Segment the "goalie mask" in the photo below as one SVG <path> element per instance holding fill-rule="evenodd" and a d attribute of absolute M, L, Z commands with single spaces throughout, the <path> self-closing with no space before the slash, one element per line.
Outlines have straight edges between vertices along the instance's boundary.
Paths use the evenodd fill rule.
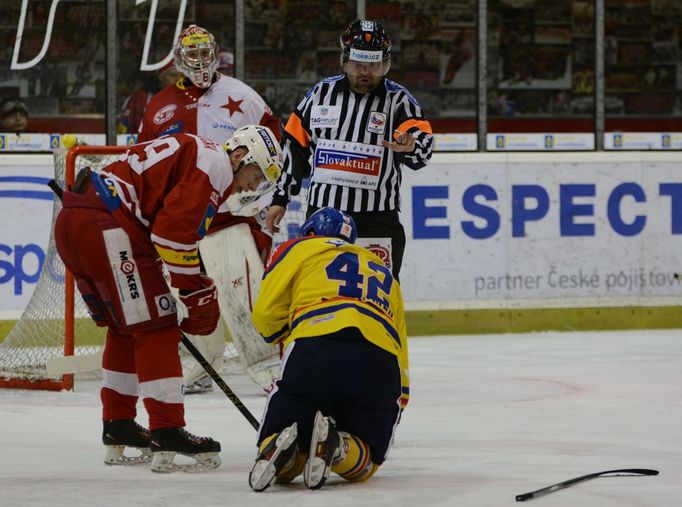
<path fill-rule="evenodd" d="M 324 207 L 312 214 L 304 223 L 300 229 L 300 236 L 308 236 L 312 234 L 318 236 L 333 237 L 341 239 L 349 243 L 355 243 L 357 236 L 357 228 L 353 219 L 350 215 L 331 207 Z"/>
<path fill-rule="evenodd" d="M 178 38 L 174 51 L 175 64 L 178 70 L 199 88 L 207 88 L 212 84 L 218 64 L 218 46 L 212 34 L 206 30 L 195 25 L 191 25 L 182 32 Z"/>
<path fill-rule="evenodd" d="M 347 74 L 350 70 L 347 65 L 349 61 L 355 64 L 365 64 L 376 65 L 383 62 L 382 76 L 386 74 L 390 67 L 391 40 L 386 33 L 382 24 L 377 21 L 357 20 L 350 24 L 340 38 L 341 53 L 340 60 L 341 66 Z"/>
<path fill-rule="evenodd" d="M 281 173 L 284 156 L 278 141 L 272 132 L 268 127 L 257 125 L 248 125 L 237 130 L 224 146 L 225 150 L 229 153 L 240 147 L 244 147 L 248 150 L 239 163 L 237 171 L 249 164 L 257 164 L 264 177 L 264 181 L 255 192 L 243 192 L 231 195 L 227 201 L 230 211 L 236 214 L 246 206 L 254 202 L 273 189 Z"/>

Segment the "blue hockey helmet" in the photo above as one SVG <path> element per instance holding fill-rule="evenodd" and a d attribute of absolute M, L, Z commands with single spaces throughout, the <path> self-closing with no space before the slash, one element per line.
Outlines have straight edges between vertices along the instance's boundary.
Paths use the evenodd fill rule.
<path fill-rule="evenodd" d="M 357 236 L 357 228 L 353 219 L 350 215 L 331 207 L 324 207 L 312 214 L 304 223 L 300 229 L 300 236 L 307 236 L 313 234 L 319 236 L 335 237 L 346 241 L 349 243 L 355 243 Z"/>

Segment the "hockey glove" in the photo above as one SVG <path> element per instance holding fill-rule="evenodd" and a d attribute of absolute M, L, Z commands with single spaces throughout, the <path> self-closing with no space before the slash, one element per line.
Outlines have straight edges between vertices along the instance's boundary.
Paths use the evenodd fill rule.
<path fill-rule="evenodd" d="M 180 325 L 180 329 L 185 332 L 192 335 L 209 335 L 216 329 L 220 315 L 216 286 L 211 278 L 202 275 L 203 288 L 192 292 L 180 291 L 180 299 L 187 308 L 188 316 L 181 321 Z"/>

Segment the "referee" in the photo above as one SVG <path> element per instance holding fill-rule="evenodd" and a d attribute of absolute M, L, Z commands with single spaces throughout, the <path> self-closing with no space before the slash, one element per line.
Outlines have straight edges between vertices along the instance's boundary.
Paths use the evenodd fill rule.
<path fill-rule="evenodd" d="M 352 215 L 358 228 L 358 244 L 369 248 L 382 257 L 398 279 L 405 246 L 405 232 L 399 220 L 401 165 L 416 171 L 425 166 L 431 157 L 433 140 L 431 125 L 424 118 L 420 106 L 406 88 L 384 77 L 390 68 L 391 42 L 382 25 L 378 21 L 357 20 L 350 24 L 340 38 L 343 75 L 326 78 L 314 86 L 306 95 L 291 115 L 284 130 L 283 146 L 285 161 L 266 220 L 267 228 L 276 233 L 291 196 L 300 194 L 302 180 L 310 176 L 307 216 L 328 205 Z"/>

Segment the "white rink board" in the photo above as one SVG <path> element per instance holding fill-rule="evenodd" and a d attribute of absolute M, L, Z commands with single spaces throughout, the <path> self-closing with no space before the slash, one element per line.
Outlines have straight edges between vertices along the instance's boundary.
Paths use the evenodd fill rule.
<path fill-rule="evenodd" d="M 408 239 L 401 278 L 407 309 L 432 308 L 474 308 L 580 306 L 642 306 L 681 304 L 682 286 L 671 275 L 682 270 L 682 152 L 605 152 L 601 153 L 497 153 L 435 154 L 431 164 L 418 172 L 403 170 L 402 217 Z M 34 290 L 38 263 L 42 263 L 49 237 L 52 209 L 49 188 L 43 185 L 52 174 L 52 155 L 9 155 L 0 159 L 0 319 L 17 318 Z M 536 219 L 527 216 L 538 204 L 537 197 L 547 197 L 546 212 Z M 622 233 L 641 215 L 646 222 L 638 233 L 628 237 Z M 523 192 L 535 196 L 513 204 L 512 196 Z M 525 236 L 513 236 L 514 225 L 525 232 Z"/>
<path fill-rule="evenodd" d="M 421 171 L 404 171 L 402 217 L 408 239 L 401 279 L 406 302 L 425 303 L 423 307 L 490 307 L 603 306 L 681 304 L 682 285 L 672 274 L 682 270 L 682 154 L 637 152 L 633 153 L 510 154 L 485 154 L 435 155 L 431 164 Z"/>
<path fill-rule="evenodd" d="M 47 184 L 54 174 L 52 155 L 1 155 L 0 163 L 0 319 L 18 318 L 33 292 L 43 264 L 50 233 L 53 204 L 53 194 Z"/>

